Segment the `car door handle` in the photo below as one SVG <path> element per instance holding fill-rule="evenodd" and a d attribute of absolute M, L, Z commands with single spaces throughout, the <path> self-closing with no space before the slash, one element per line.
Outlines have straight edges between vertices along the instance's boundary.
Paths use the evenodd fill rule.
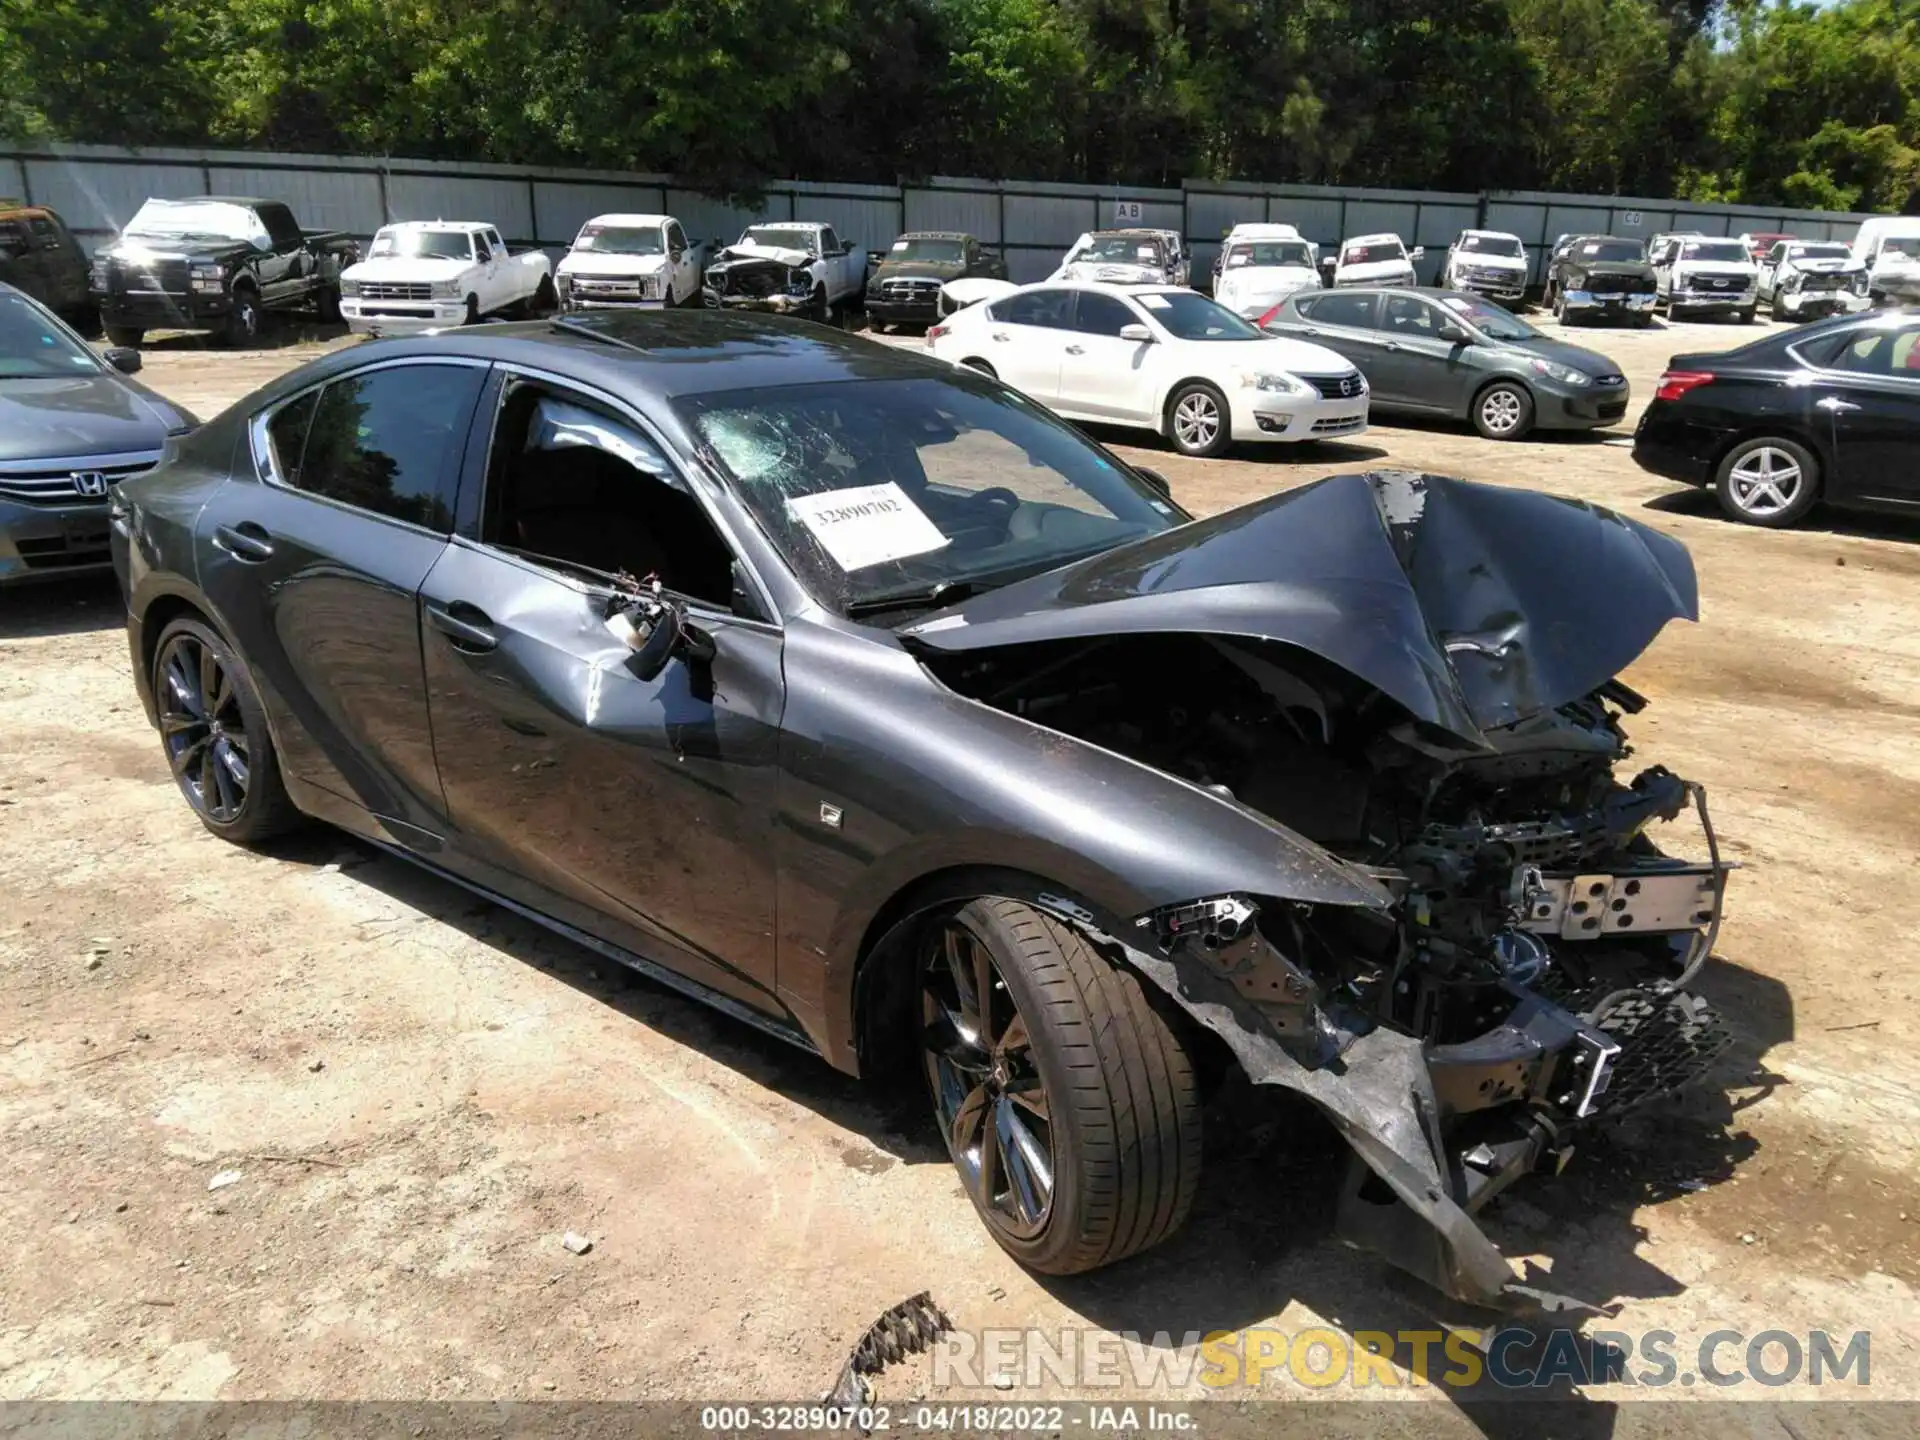
<path fill-rule="evenodd" d="M 1318 327 L 1310 326 L 1305 326 L 1302 331 L 1307 335 L 1317 336 L 1322 333 Z"/>
<path fill-rule="evenodd" d="M 991 337 L 995 342 L 1005 342 L 1009 341 L 1011 337 L 1004 332 L 992 332 Z"/>
<path fill-rule="evenodd" d="M 1085 353 L 1083 347 L 1076 344 L 1065 346 L 1065 353 L 1071 355 L 1081 355 Z"/>
<path fill-rule="evenodd" d="M 425 608 L 430 623 L 449 637 L 455 648 L 470 653 L 485 653 L 498 645 L 498 637 L 488 616 L 477 607 L 463 601 L 455 601 L 448 604 L 429 603 Z"/>
<path fill-rule="evenodd" d="M 274 552 L 272 537 L 264 528 L 253 522 L 248 521 L 229 526 L 217 526 L 214 532 L 213 544 L 236 559 L 246 563 L 260 563 L 270 558 Z"/>
<path fill-rule="evenodd" d="M 1861 407 L 1856 404 L 1835 397 L 1829 396 L 1817 401 L 1818 407 L 1834 414 L 1848 413 L 1858 411 Z"/>
<path fill-rule="evenodd" d="M 1387 351 L 1394 352 L 1400 351 L 1402 347 L 1397 341 L 1387 341 L 1384 346 Z"/>

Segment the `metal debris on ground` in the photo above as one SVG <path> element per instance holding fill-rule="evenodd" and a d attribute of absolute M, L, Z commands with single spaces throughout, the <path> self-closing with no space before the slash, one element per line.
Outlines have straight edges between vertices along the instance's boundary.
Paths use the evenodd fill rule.
<path fill-rule="evenodd" d="M 244 1173 L 236 1170 L 224 1170 L 214 1175 L 208 1183 L 209 1192 L 217 1191 L 239 1183 Z"/>
<path fill-rule="evenodd" d="M 855 1408 L 872 1404 L 874 1393 L 868 1377 L 912 1355 L 927 1352 L 935 1339 L 952 1330 L 952 1322 L 931 1298 L 925 1290 L 882 1313 L 855 1344 L 839 1376 L 823 1404 Z"/>
<path fill-rule="evenodd" d="M 561 1243 L 566 1250 L 575 1255 L 583 1255 L 589 1252 L 593 1247 L 593 1243 L 590 1238 L 576 1232 L 568 1231 L 563 1234 Z"/>

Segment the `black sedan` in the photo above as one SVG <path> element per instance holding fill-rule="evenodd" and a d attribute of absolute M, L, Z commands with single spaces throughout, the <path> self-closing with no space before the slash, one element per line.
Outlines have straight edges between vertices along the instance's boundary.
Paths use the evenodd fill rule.
<path fill-rule="evenodd" d="M 1270 332 L 1311 340 L 1348 358 L 1365 374 L 1371 387 L 1373 408 L 1470 420 L 1483 437 L 1500 440 L 1519 439 L 1535 429 L 1587 430 L 1617 422 L 1628 408 L 1629 387 L 1617 364 L 1602 354 L 1548 338 L 1500 306 L 1475 295 L 1440 289 L 1354 289 L 1291 296 L 1259 322 Z"/>
<path fill-rule="evenodd" d="M 1715 1057 L 1713 1012 L 1684 990 L 1717 925 L 1723 873 L 1660 858 L 1641 831 L 1697 794 L 1659 766 L 1622 783 L 1623 716 L 1645 703 L 1613 678 L 1671 619 L 1695 614 L 1694 571 L 1679 543 L 1623 518 L 1542 495 L 1408 474 L 1341 475 L 1205 520 L 1188 520 L 1157 483 L 995 380 L 799 321 L 659 311 L 476 328 L 343 350 L 269 384 L 185 442 L 175 462 L 118 490 L 114 542 L 137 681 L 185 801 L 214 834 L 252 844 L 312 817 L 344 828 L 858 1074 L 923 1085 L 962 1182 L 997 1242 L 1037 1271 L 1082 1272 L 1155 1244 L 1181 1225 L 1196 1191 L 1205 1087 L 1229 1069 L 1310 1096 L 1355 1147 L 1342 1227 L 1458 1296 L 1523 1310 L 1539 1303 L 1469 1216 L 1509 1184 L 1564 1163 L 1582 1126 L 1663 1093 Z"/>
<path fill-rule="evenodd" d="M 1835 318 L 1723 353 L 1674 356 L 1636 430 L 1633 458 L 1650 472 L 1714 490 L 1726 515 L 1743 522 L 1770 527 L 1792 526 L 1822 500 L 1839 507 L 1920 515 L 1920 310 L 1910 309 Z"/>
<path fill-rule="evenodd" d="M 10 285 L 0 284 L 0 585 L 106 570 L 109 564 L 108 509 L 110 487 L 127 477 L 154 468 L 170 438 L 187 433 L 195 418 L 127 377 L 142 364 L 137 350 L 108 350 L 104 360 L 46 307 Z"/>

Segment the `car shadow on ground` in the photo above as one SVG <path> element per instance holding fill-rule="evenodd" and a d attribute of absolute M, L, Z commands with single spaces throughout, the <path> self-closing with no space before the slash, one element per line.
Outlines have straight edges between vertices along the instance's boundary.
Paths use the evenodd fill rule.
<path fill-rule="evenodd" d="M 1822 533 L 1850 539 L 1894 541 L 1909 544 L 1920 541 L 1920 517 L 1841 509 L 1821 503 L 1789 530 L 1800 532 Z M 1711 489 L 1687 487 L 1653 496 L 1643 502 L 1644 508 L 1664 513 L 1718 521 L 1730 527 L 1762 530 L 1766 527 L 1748 527 L 1726 515 Z"/>
<path fill-rule="evenodd" d="M 1206 1170 L 1188 1224 L 1158 1249 L 1091 1275 L 1036 1278 L 1063 1306 L 1090 1323 L 1158 1347 L 1257 1325 L 1297 1302 L 1349 1332 L 1493 1331 L 1508 1321 L 1453 1300 L 1334 1238 L 1335 1205 L 1350 1153 L 1328 1123 L 1302 1099 L 1229 1077 L 1209 1103 Z M 1735 1042 L 1699 1086 L 1591 1134 L 1559 1180 L 1522 1181 L 1479 1217 L 1508 1256 L 1548 1257 L 1547 1267 L 1526 1262 L 1528 1282 L 1600 1304 L 1676 1295 L 1685 1285 L 1640 1253 L 1647 1234 L 1634 1212 L 1722 1184 L 1761 1147 L 1741 1125 L 1741 1114 L 1785 1082 L 1766 1067 L 1766 1055 L 1794 1035 L 1793 1000 L 1781 982 L 1716 956 L 1697 983 L 1727 1017 Z M 564 983 L 869 1142 L 842 1147 L 842 1159 L 853 1168 L 949 1163 L 916 1074 L 874 1083 L 845 1077 L 814 1056 L 557 936 L 426 871 L 334 831 L 319 828 L 275 847 L 280 859 L 311 865 L 335 863 L 389 897 Z M 1516 1395 L 1484 1376 L 1473 1386 L 1440 1389 L 1486 1434 L 1510 1433 L 1501 1418 Z M 1570 1434 L 1611 1435 L 1611 1406 L 1593 1406 Z M 1613 1342 L 1580 1337 L 1595 1370 Z M 1525 1398 L 1571 1398 L 1572 1386 L 1557 1381 Z M 1539 1347 L 1521 1344 L 1508 1357 L 1524 1365 Z M 1435 1349 L 1431 1373 L 1437 1381 L 1446 1368 Z"/>
<path fill-rule="evenodd" d="M 306 344 L 327 343 L 347 337 L 351 332 L 343 322 L 325 323 L 311 317 L 296 315 L 271 315 L 252 344 L 243 347 L 243 351 L 271 351 Z M 216 334 L 174 331 L 158 328 L 148 332 L 140 347 L 144 351 L 165 354 L 205 352 L 239 353 Z"/>
<path fill-rule="evenodd" d="M 125 624 L 125 612 L 116 582 L 110 573 L 99 573 L 34 582 L 0 588 L 0 640 L 23 638 L 44 638 L 120 628 Z"/>
<path fill-rule="evenodd" d="M 1276 444 L 1237 442 L 1217 459 L 1279 464 L 1301 464 L 1313 467 L 1364 463 L 1385 458 L 1389 452 L 1373 444 L 1323 440 Z M 1147 429 L 1072 421 L 1073 427 L 1106 447 L 1139 451 L 1148 455 L 1156 454 L 1171 462 L 1198 458 L 1183 456 L 1164 438 Z"/>
<path fill-rule="evenodd" d="M 1535 428 L 1516 440 L 1483 442 L 1495 446 L 1522 446 L 1535 443 L 1576 446 L 1599 445 L 1630 436 L 1631 431 L 1610 427 L 1577 429 Z M 1456 437 L 1473 440 L 1478 438 L 1471 421 L 1436 415 L 1422 415 L 1396 412 L 1377 415 L 1374 420 L 1377 427 L 1413 432 Z"/>

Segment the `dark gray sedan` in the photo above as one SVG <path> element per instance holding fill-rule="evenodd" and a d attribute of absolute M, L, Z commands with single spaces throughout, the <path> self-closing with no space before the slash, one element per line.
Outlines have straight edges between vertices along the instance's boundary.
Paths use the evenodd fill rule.
<path fill-rule="evenodd" d="M 1483 437 L 1500 440 L 1518 439 L 1535 429 L 1590 429 L 1619 422 L 1628 408 L 1629 387 L 1618 365 L 1603 354 L 1548 338 L 1503 308 L 1470 294 L 1447 289 L 1353 289 L 1298 294 L 1279 306 L 1260 322 L 1269 332 L 1308 339 L 1346 356 L 1366 375 L 1371 387 L 1373 408 L 1469 419 Z"/>
<path fill-rule="evenodd" d="M 195 423 L 193 417 L 124 376 L 141 365 L 138 351 L 108 351 L 106 362 L 49 310 L 13 286 L 0 284 L 0 584 L 109 568 L 108 509 L 110 487 L 124 477 L 151 469 L 160 461 L 168 436 L 185 434 Z"/>

